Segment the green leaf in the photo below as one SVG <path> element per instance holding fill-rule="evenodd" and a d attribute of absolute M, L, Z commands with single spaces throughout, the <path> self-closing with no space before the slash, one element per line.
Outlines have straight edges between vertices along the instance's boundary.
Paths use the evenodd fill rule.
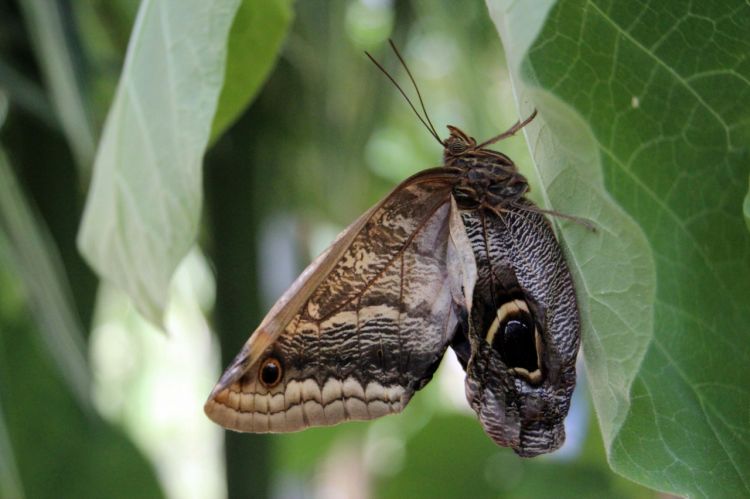
<path fill-rule="evenodd" d="M 127 292 L 140 312 L 153 323 L 160 325 L 172 274 L 193 243 L 196 235 L 202 200 L 202 163 L 223 82 L 230 26 L 240 4 L 239 0 L 144 0 L 141 4 L 130 41 L 122 74 L 97 153 L 93 178 L 78 238 L 79 249 L 98 273 Z"/>
<path fill-rule="evenodd" d="M 557 210 L 595 219 L 601 230 L 591 235 L 565 223 L 562 232 L 577 274 L 584 324 L 583 349 L 603 437 L 611 466 L 622 475 L 657 489 L 690 496 L 736 497 L 750 494 L 750 391 L 750 371 L 744 368 L 750 358 L 747 338 L 750 310 L 750 237 L 741 206 L 746 199 L 750 167 L 746 152 L 750 136 L 750 67 L 746 62 L 750 47 L 750 9 L 741 1 L 698 4 L 672 1 L 655 3 L 569 0 L 543 6 L 536 3 L 488 2 L 505 47 L 522 109 L 537 105 L 543 120 L 530 130 L 532 149 L 548 199 Z"/>
<path fill-rule="evenodd" d="M 241 5 L 236 15 L 230 33 L 224 86 L 220 96 L 211 134 L 211 140 L 215 140 L 239 115 L 255 96 L 272 68 L 293 17 L 292 0 L 246 0 Z"/>

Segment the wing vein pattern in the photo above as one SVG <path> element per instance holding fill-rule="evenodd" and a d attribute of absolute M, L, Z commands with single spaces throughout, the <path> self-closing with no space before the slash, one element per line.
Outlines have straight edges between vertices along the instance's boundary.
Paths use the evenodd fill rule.
<path fill-rule="evenodd" d="M 229 369 L 206 406 L 207 413 L 223 426 L 240 431 L 265 432 L 297 431 L 309 426 L 331 425 L 347 420 L 366 420 L 401 411 L 413 394 L 429 380 L 440 361 L 457 325 L 457 315 L 451 293 L 447 258 L 451 207 L 451 184 L 438 175 L 428 176 L 427 181 L 411 180 L 403 183 L 396 190 L 343 233 L 332 246 L 303 273 L 303 277 L 311 275 L 327 262 L 331 263 L 329 272 L 313 286 L 303 281 L 295 291 L 304 295 L 293 315 L 289 314 L 277 331 L 262 331 L 279 322 L 272 314 L 283 315 L 289 306 L 282 297 Z M 277 384 L 268 388 L 259 379 L 259 369 L 269 356 L 282 360 L 283 379 Z M 252 340 L 265 335 L 270 341 Z M 404 359 L 408 359 L 409 369 L 404 370 Z"/>

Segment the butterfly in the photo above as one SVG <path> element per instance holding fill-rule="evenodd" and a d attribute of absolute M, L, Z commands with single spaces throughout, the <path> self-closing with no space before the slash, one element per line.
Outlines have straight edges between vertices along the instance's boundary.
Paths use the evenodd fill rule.
<path fill-rule="evenodd" d="M 555 450 L 564 442 L 564 423 L 575 384 L 580 325 L 574 286 L 564 255 L 545 213 L 526 198 L 528 183 L 508 156 L 487 147 L 516 133 L 532 120 L 537 113 L 483 144 L 451 125 L 447 139 L 440 140 L 422 104 L 424 121 L 400 87 L 396 86 L 443 148 L 443 165 L 414 174 L 349 226 L 306 269 L 270 310 L 217 383 L 204 407 L 209 418 L 227 429 L 248 432 L 289 432 L 351 420 L 367 420 L 402 411 L 416 392 L 429 382 L 448 347 L 453 349 L 466 373 L 465 388 L 467 399 L 488 436 L 499 445 L 511 447 L 517 454 L 528 457 Z M 414 79 L 392 43 L 414 86 Z"/>

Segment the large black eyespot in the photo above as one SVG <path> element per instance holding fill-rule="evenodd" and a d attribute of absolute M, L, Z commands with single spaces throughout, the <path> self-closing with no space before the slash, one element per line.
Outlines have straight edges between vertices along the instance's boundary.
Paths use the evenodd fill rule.
<path fill-rule="evenodd" d="M 512 371 L 521 375 L 532 383 L 538 383 L 542 378 L 540 359 L 542 346 L 541 339 L 536 329 L 534 320 L 527 303 L 520 299 L 514 299 L 505 303 L 496 311 L 495 316 L 486 334 L 486 340 L 499 355 L 504 364 Z"/>
<path fill-rule="evenodd" d="M 530 321 L 530 317 L 526 314 L 520 314 L 516 318 L 511 318 L 500 327 L 502 334 L 496 336 L 495 344 L 499 347 L 501 357 L 506 365 L 512 368 L 519 367 L 531 372 L 538 369 L 538 364 L 536 347 L 534 326 Z"/>
<path fill-rule="evenodd" d="M 272 388 L 278 384 L 281 381 L 283 372 L 281 364 L 275 357 L 269 357 L 261 362 L 258 376 L 262 384 L 267 388 Z"/>

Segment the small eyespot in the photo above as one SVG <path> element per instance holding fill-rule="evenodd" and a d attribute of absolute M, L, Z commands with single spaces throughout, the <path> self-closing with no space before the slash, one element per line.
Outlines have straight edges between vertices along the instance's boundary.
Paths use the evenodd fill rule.
<path fill-rule="evenodd" d="M 270 389 L 277 385 L 281 381 L 283 372 L 280 361 L 273 357 L 268 357 L 261 363 L 258 376 L 263 386 Z"/>

